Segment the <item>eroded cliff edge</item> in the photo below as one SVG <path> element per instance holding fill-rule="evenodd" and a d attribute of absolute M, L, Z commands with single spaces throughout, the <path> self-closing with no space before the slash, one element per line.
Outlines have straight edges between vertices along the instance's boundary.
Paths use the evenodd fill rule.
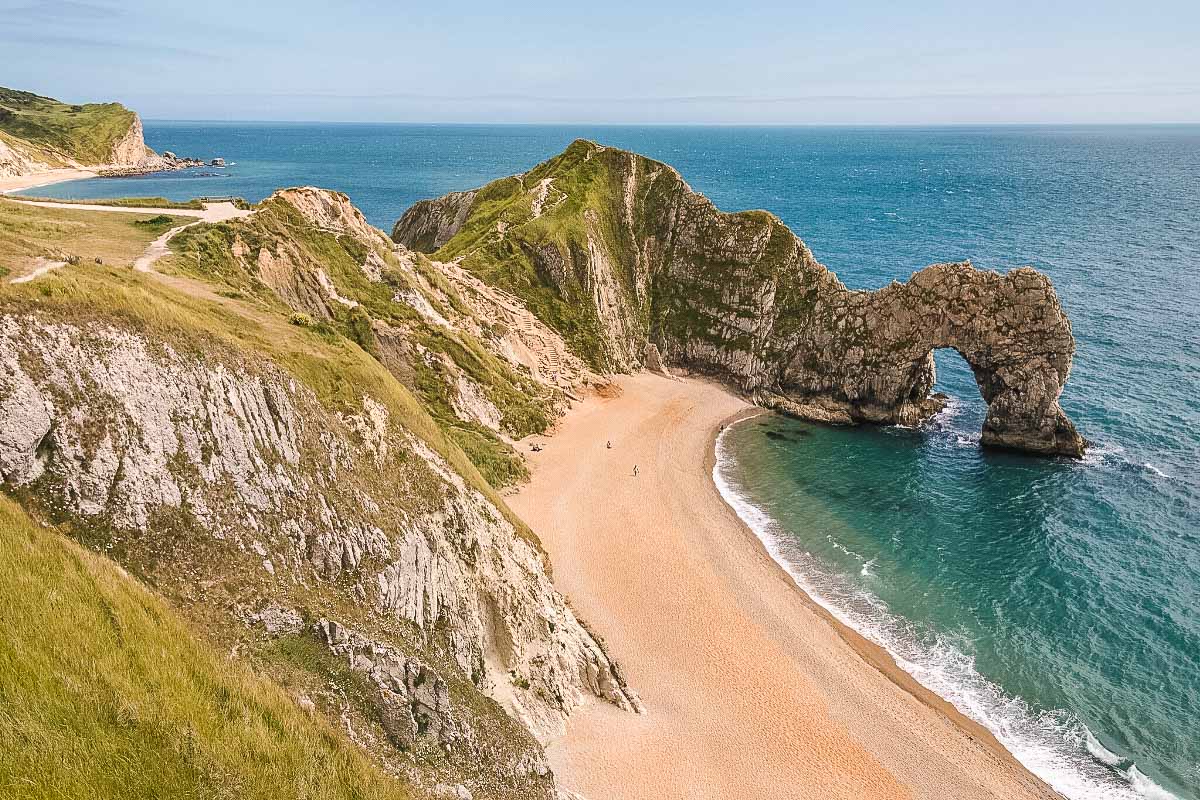
<path fill-rule="evenodd" d="M 169 153 L 157 154 L 145 144 L 143 126 L 139 115 L 118 103 L 94 103 L 75 105 L 23 91 L 0 87 L 0 177 L 14 177 L 41 173 L 61 168 L 94 169 L 103 174 L 138 174 L 200 165 L 196 159 L 180 159 Z"/>
<path fill-rule="evenodd" d="M 247 217 L 189 228 L 170 239 L 172 253 L 145 271 L 89 258 L 0 289 L 0 487 L 31 515 L 109 557 L 161 594 L 208 643 L 273 680 L 313 719 L 322 718 L 420 797 L 555 798 L 557 790 L 542 749 L 580 706 L 599 701 L 636 714 L 642 706 L 603 644 L 556 591 L 538 538 L 510 511 L 489 481 L 510 476 L 496 463 L 519 458 L 510 437 L 546 429 L 566 401 L 556 381 L 571 382 L 584 367 L 570 363 L 532 316 L 454 274 L 437 272 L 426 259 L 396 247 L 339 193 L 302 188 L 278 192 Z M 65 225 L 30 225 L 30 240 L 0 247 L 0 263 L 57 249 Z M 152 235 L 135 216 L 122 234 L 102 212 L 71 212 L 75 227 L 97 225 L 147 244 Z M 52 222 L 64 211 L 38 208 L 34 214 Z"/>
<path fill-rule="evenodd" d="M 560 155 L 521 175 L 499 180 L 477 190 L 417 204 L 396 223 L 392 238 L 411 248 L 430 251 L 517 295 L 596 369 L 624 371 L 640 367 L 651 344 L 668 364 L 722 376 L 762 403 L 802 417 L 837 423 L 918 423 L 935 413 L 933 349 L 952 346 L 969 362 L 988 407 L 982 444 L 1053 455 L 1081 456 L 1086 443 L 1058 405 L 1075 349 L 1070 323 L 1048 278 L 1028 266 L 1003 274 L 975 269 L 969 262 L 934 265 L 914 274 L 910 280 L 872 292 L 848 290 L 777 217 L 763 211 L 724 213 L 690 187 L 673 168 L 644 157 L 579 139 Z"/>

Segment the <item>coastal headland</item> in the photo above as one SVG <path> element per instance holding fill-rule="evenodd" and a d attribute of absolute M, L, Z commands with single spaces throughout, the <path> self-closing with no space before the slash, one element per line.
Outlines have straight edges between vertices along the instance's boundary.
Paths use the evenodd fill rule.
<path fill-rule="evenodd" d="M 367 758 L 372 777 L 422 796 L 517 798 L 1030 798 L 1055 796 L 984 731 L 898 669 L 886 653 L 837 623 L 802 592 L 721 497 L 712 478 L 719 427 L 786 401 L 829 422 L 915 421 L 932 413 L 930 348 L 954 346 L 974 360 L 996 445 L 1077 456 L 1083 443 L 1057 404 L 1074 349 L 1068 323 L 1046 278 L 1027 268 L 1001 276 L 960 263 L 935 265 L 880 293 L 849 292 L 780 221 L 762 211 L 724 215 L 661 163 L 581 140 L 532 172 L 415 207 L 388 238 L 341 193 L 309 186 L 278 190 L 260 203 L 0 201 L 0 218 L 18 235 L 0 239 L 5 292 L 0 295 L 0 474 L 28 527 L 52 523 L 81 544 L 106 554 L 167 601 L 198 639 L 187 647 L 245 661 L 303 714 L 297 728 L 327 730 L 330 745 Z M 42 137 L 12 148 L 6 189 L 80 176 L 73 167 L 25 169 L 89 112 L 112 125 L 91 163 L 151 164 L 136 117 L 118 107 L 79 111 L 20 94 Z M 162 727 L 168 747 L 206 747 L 215 763 L 236 758 L 217 727 L 199 738 L 175 721 Z M 118 738 L 121 729 L 85 697 L 62 713 Z M 81 755 L 73 774 L 100 774 L 113 759 Z M 297 748 L 285 741 L 264 762 L 285 764 Z M 123 763 L 137 763 L 145 747 L 122 743 Z M 54 613 L 50 597 L 37 599 L 30 617 Z M 38 673 L 31 659 L 2 680 Z M 33 715 L 17 733 L 37 739 Z M 98 649 L 103 630 L 80 642 Z M 169 697 L 145 702 L 171 711 Z M 28 765 L 45 757 L 25 747 Z"/>

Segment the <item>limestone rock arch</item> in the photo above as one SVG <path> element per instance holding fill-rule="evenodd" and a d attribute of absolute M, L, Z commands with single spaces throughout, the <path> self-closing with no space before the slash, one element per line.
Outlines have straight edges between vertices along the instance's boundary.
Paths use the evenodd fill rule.
<path fill-rule="evenodd" d="M 982 432 L 982 445 L 1081 457 L 1085 443 L 1059 405 L 1059 397 L 1069 374 L 1075 346 L 1071 327 L 1047 276 L 1025 266 L 1005 274 L 975 269 L 967 262 L 936 264 L 916 273 L 907 283 L 895 283 L 875 292 L 828 289 L 814 306 L 810 320 L 796 328 L 802 332 L 780 379 L 780 390 L 798 406 L 815 406 L 832 416 L 845 415 L 846 421 L 915 424 L 938 410 L 941 401 L 929 395 L 935 380 L 933 349 L 954 348 L 969 365 L 988 408 Z"/>

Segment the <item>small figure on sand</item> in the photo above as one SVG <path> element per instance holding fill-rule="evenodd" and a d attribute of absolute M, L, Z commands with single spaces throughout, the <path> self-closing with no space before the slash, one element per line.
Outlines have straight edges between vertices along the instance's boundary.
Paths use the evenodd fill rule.
<path fill-rule="evenodd" d="M 639 472 L 638 466 L 635 464 L 633 468 L 633 476 L 636 477 L 638 476 Z"/>
<path fill-rule="evenodd" d="M 536 442 L 531 444 L 531 451 L 536 452 L 540 452 L 543 448 Z"/>
<path fill-rule="evenodd" d="M 611 439 L 606 442 L 606 449 L 612 449 Z"/>

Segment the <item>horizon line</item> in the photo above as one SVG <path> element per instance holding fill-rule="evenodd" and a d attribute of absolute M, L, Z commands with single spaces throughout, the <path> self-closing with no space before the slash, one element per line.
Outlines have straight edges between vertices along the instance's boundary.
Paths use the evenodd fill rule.
<path fill-rule="evenodd" d="M 1003 122 L 703 122 L 656 122 L 634 121 L 607 122 L 587 121 L 501 121 L 381 120 L 287 119 L 186 118 L 141 116 L 144 122 L 169 123 L 264 124 L 327 125 L 376 125 L 465 127 L 470 126 L 553 127 L 590 126 L 596 127 L 767 128 L 785 129 L 792 128 L 995 128 L 1110 127 L 1200 127 L 1200 120 L 1157 120 L 1126 122 L 1102 121 L 1082 122 L 1078 121 L 1034 122 L 1017 121 Z"/>

